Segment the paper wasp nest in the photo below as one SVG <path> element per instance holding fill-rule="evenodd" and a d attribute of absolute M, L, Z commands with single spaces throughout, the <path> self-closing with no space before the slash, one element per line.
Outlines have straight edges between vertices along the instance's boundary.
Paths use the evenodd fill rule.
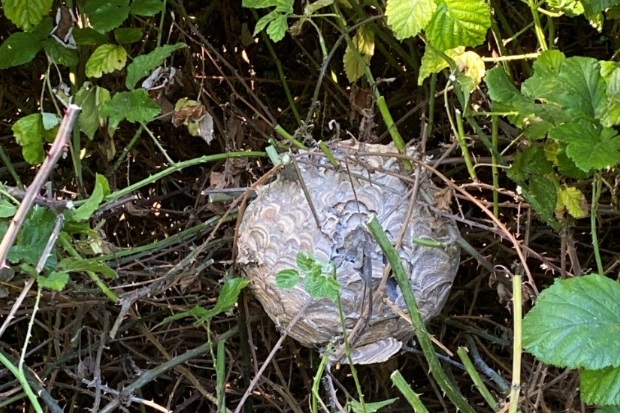
<path fill-rule="evenodd" d="M 405 223 L 411 192 L 411 185 L 401 180 L 400 160 L 381 154 L 397 152 L 393 145 L 372 145 L 347 141 L 332 145 L 332 151 L 341 164 L 336 169 L 320 150 L 301 153 L 296 159 L 320 224 L 319 228 L 298 178 L 281 176 L 270 184 L 257 188 L 257 196 L 245 211 L 239 231 L 238 259 L 251 283 L 252 290 L 278 328 L 284 330 L 307 303 L 306 309 L 288 334 L 305 346 L 322 347 L 331 342 L 342 342 L 343 333 L 337 305 L 326 298 L 313 300 L 301 282 L 292 289 L 281 289 L 276 284 L 276 274 L 282 270 L 296 268 L 296 256 L 301 251 L 311 252 L 318 260 L 334 263 L 341 288 L 341 300 L 348 332 L 355 326 L 371 300 L 372 310 L 359 335 L 351 341 L 353 363 L 364 364 L 383 362 L 400 350 L 403 341 L 413 337 L 414 330 L 408 318 L 401 291 L 394 279 L 389 278 L 381 299 L 369 300 L 369 296 L 377 290 L 387 262 L 380 248 L 364 228 L 371 214 L 375 214 L 394 245 L 405 224 L 406 228 L 399 252 L 410 279 L 410 283 L 425 321 L 437 315 L 445 303 L 459 264 L 459 250 L 455 243 L 457 231 L 452 223 L 443 221 L 431 213 L 419 193 L 411 221 Z M 421 189 L 432 196 L 436 190 L 427 178 L 422 178 Z M 441 241 L 442 247 L 421 246 L 418 239 Z M 335 361 L 348 362 L 344 358 Z"/>

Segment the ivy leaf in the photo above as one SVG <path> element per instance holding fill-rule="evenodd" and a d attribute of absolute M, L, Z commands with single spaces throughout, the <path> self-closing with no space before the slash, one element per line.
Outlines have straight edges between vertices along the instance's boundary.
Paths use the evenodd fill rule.
<path fill-rule="evenodd" d="M 572 217 L 579 219 L 586 217 L 588 213 L 588 204 L 584 194 L 577 188 L 573 187 L 568 187 L 564 188 L 559 188 L 556 209 L 557 212 L 562 212 L 565 208 Z"/>
<path fill-rule="evenodd" d="M 84 6 L 84 11 L 89 17 L 92 27 L 100 33 L 106 33 L 118 27 L 126 20 L 129 15 L 130 8 L 129 5 L 129 0 L 88 0 Z"/>
<path fill-rule="evenodd" d="M 298 271 L 294 269 L 284 269 L 286 270 L 279 271 L 276 275 L 276 284 L 279 288 L 286 289 L 291 289 L 295 287 L 298 283 L 300 279 L 300 275 Z"/>
<path fill-rule="evenodd" d="M 362 26 L 355 35 L 352 40 L 354 47 L 358 50 L 354 50 L 348 45 L 345 51 L 343 59 L 344 67 L 349 82 L 353 83 L 364 75 L 365 64 L 359 61 L 358 54 L 369 65 L 371 58 L 374 54 L 375 43 L 374 32 L 369 28 Z"/>
<path fill-rule="evenodd" d="M 163 2 L 160 0 L 134 0 L 131 4 L 130 9 L 130 13 L 141 16 L 153 16 L 163 11 Z"/>
<path fill-rule="evenodd" d="M 129 89 L 133 89 L 139 80 L 151 73 L 156 68 L 162 64 L 174 51 L 187 47 L 186 43 L 178 43 L 173 45 L 166 45 L 158 47 L 149 53 L 138 56 L 129 64 L 127 70 L 126 87 Z"/>
<path fill-rule="evenodd" d="M 386 8 L 387 22 L 394 32 L 396 38 L 400 40 L 415 36 L 428 25 L 437 7 L 435 0 L 388 0 Z"/>
<path fill-rule="evenodd" d="M 587 172 L 591 170 L 599 170 L 617 165 L 620 161 L 620 138 L 614 129 L 607 127 L 603 127 L 587 120 L 580 120 L 563 124 L 553 129 L 549 132 L 549 136 L 567 144 L 566 153 L 582 171 Z"/>
<path fill-rule="evenodd" d="M 104 44 L 97 48 L 90 57 L 86 64 L 85 72 L 88 77 L 100 78 L 104 73 L 110 73 L 116 70 L 120 70 L 125 66 L 127 58 L 127 52 L 122 46 L 109 44 Z"/>
<path fill-rule="evenodd" d="M 41 45 L 37 37 L 30 33 L 18 32 L 10 35 L 0 46 L 0 69 L 4 69 L 15 66 L 21 65 L 32 61 L 41 48 Z"/>
<path fill-rule="evenodd" d="M 138 89 L 128 92 L 121 92 L 117 93 L 109 100 L 104 103 L 100 110 L 101 115 L 110 117 L 110 125 L 114 130 L 122 120 L 126 120 L 130 122 L 149 122 L 160 113 L 160 106 L 150 98 L 145 89 Z"/>
<path fill-rule="evenodd" d="M 599 370 L 580 370 L 580 391 L 581 399 L 586 403 L 600 405 L 611 405 L 615 406 L 615 410 L 608 410 L 608 412 L 617 412 L 618 405 L 620 405 L 620 368 L 614 367 L 609 367 Z"/>
<path fill-rule="evenodd" d="M 593 274 L 580 277 L 557 280 L 552 286 L 542 291 L 535 306 L 525 317 L 523 323 L 523 346 L 531 353 L 542 361 L 559 367 L 595 369 L 620 366 L 620 343 L 617 339 L 617 333 L 620 329 L 620 284 L 604 276 Z"/>
<path fill-rule="evenodd" d="M 29 31 L 39 24 L 42 21 L 43 17 L 50 13 L 52 5 L 52 0 L 31 0 L 27 1 L 21 0 L 2 0 L 2 7 L 7 18 L 11 20 L 16 26 L 25 31 Z"/>
<path fill-rule="evenodd" d="M 491 27 L 490 8 L 488 3 L 483 0 L 439 0 L 437 3 L 437 8 L 426 29 L 427 38 L 433 46 L 443 51 L 460 46 L 475 46 L 481 43 L 485 40 L 486 32 Z"/>
<path fill-rule="evenodd" d="M 69 280 L 69 274 L 63 271 L 52 271 L 47 277 L 41 276 L 37 276 L 37 282 L 40 287 L 43 288 L 55 291 L 62 291 L 65 287 Z"/>
<path fill-rule="evenodd" d="M 22 146 L 22 155 L 27 162 L 32 165 L 41 163 L 44 159 L 45 155 L 43 148 L 43 129 L 42 115 L 39 113 L 35 113 L 24 117 L 20 119 L 12 126 L 12 130 L 15 136 L 17 143 Z"/>

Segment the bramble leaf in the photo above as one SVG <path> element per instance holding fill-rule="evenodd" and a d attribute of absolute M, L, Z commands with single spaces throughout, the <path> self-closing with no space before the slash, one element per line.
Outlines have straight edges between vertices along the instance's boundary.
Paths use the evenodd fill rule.
<path fill-rule="evenodd" d="M 84 6 L 84 10 L 89 17 L 92 27 L 100 33 L 106 33 L 118 27 L 126 20 L 129 15 L 130 8 L 129 4 L 129 0 L 88 0 Z"/>
<path fill-rule="evenodd" d="M 7 18 L 11 20 L 16 26 L 25 31 L 30 31 L 41 22 L 44 17 L 50 13 L 52 5 L 52 0 L 30 0 L 26 1 L 22 0 L 2 0 L 2 7 Z"/>
<path fill-rule="evenodd" d="M 584 370 L 580 371 L 580 394 L 583 401 L 589 404 L 606 405 L 614 405 L 616 410 L 609 410 L 609 412 L 616 412 L 620 403 L 620 368 L 616 367 L 608 367 L 600 370 Z"/>
<path fill-rule="evenodd" d="M 18 32 L 10 35 L 0 46 L 0 69 L 4 69 L 15 66 L 21 65 L 32 61 L 41 48 L 41 45 L 38 39 L 32 33 Z"/>
<path fill-rule="evenodd" d="M 276 43 L 283 39 L 285 35 L 288 28 L 288 20 L 286 14 L 280 14 L 268 24 L 266 32 L 272 41 Z"/>
<path fill-rule="evenodd" d="M 43 288 L 55 291 L 62 291 L 65 287 L 69 280 L 69 273 L 62 271 L 53 271 L 47 276 L 37 276 L 37 282 L 40 287 Z"/>
<path fill-rule="evenodd" d="M 286 289 L 290 289 L 296 286 L 300 279 L 300 275 L 298 271 L 294 269 L 284 269 L 286 270 L 279 271 L 276 275 L 276 284 L 279 288 Z"/>
<path fill-rule="evenodd" d="M 179 43 L 172 45 L 166 45 L 155 48 L 154 50 L 147 54 L 137 56 L 128 66 L 127 70 L 126 87 L 129 89 L 133 89 L 139 80 L 151 73 L 156 68 L 162 64 L 174 51 L 187 47 L 186 43 Z"/>
<path fill-rule="evenodd" d="M 157 14 L 163 10 L 163 2 L 160 0 L 133 0 L 130 6 L 130 13 L 141 16 L 153 16 Z"/>
<path fill-rule="evenodd" d="M 597 125 L 592 121 L 582 120 L 572 122 L 563 124 L 553 129 L 549 132 L 549 136 L 567 144 L 566 153 L 575 163 L 579 168 L 585 172 L 592 170 L 598 170 L 617 165 L 620 161 L 620 138 L 614 129 Z"/>
<path fill-rule="evenodd" d="M 369 28 L 362 26 L 355 35 L 352 40 L 358 52 L 352 50 L 348 45 L 345 51 L 343 59 L 344 67 L 349 82 L 353 83 L 364 75 L 364 63 L 359 61 L 357 54 L 359 54 L 366 64 L 370 63 L 371 58 L 374 54 L 375 43 L 374 36 L 374 32 Z"/>
<path fill-rule="evenodd" d="M 556 208 L 556 211 L 561 212 L 565 208 L 572 217 L 579 219 L 586 217 L 588 213 L 588 204 L 584 194 L 577 188 L 573 187 L 568 187 L 564 188 L 560 188 L 558 192 L 558 196 Z"/>
<path fill-rule="evenodd" d="M 109 44 L 104 44 L 97 48 L 90 57 L 86 64 L 85 72 L 88 77 L 100 78 L 104 73 L 110 73 L 116 70 L 120 70 L 125 66 L 127 58 L 127 52 L 122 46 Z"/>
<path fill-rule="evenodd" d="M 387 0 L 386 13 L 388 25 L 393 29 L 396 39 L 401 40 L 415 36 L 428 25 L 437 7 L 435 0 Z"/>
<path fill-rule="evenodd" d="M 601 275 L 593 274 L 580 277 L 557 280 L 552 286 L 542 291 L 535 306 L 525 317 L 523 323 L 523 346 L 531 353 L 542 361 L 559 367 L 597 369 L 620 366 L 620 342 L 617 338 L 620 327 L 620 285 L 615 281 Z"/>
<path fill-rule="evenodd" d="M 38 164 L 42 162 L 45 156 L 45 153 L 43 149 L 43 129 L 42 115 L 39 113 L 35 113 L 24 117 L 20 119 L 12 126 L 12 130 L 15 136 L 17 143 L 22 146 L 22 154 L 25 160 L 31 164 Z"/>
<path fill-rule="evenodd" d="M 160 112 L 160 106 L 150 98 L 145 89 L 137 89 L 129 92 L 121 92 L 117 93 L 108 101 L 103 104 L 100 111 L 101 115 L 110 117 L 110 125 L 114 130 L 122 120 L 126 120 L 130 122 L 148 122 L 155 118 Z"/>
<path fill-rule="evenodd" d="M 433 46 L 443 51 L 460 46 L 475 46 L 483 42 L 487 31 L 491 25 L 491 19 L 490 8 L 487 2 L 483 0 L 439 0 L 437 3 L 437 8 L 428 25 L 425 31 L 430 42 Z"/>

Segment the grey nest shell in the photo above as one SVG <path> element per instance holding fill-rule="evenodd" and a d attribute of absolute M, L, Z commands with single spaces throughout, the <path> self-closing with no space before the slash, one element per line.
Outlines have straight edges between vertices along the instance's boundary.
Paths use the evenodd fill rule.
<path fill-rule="evenodd" d="M 276 284 L 276 274 L 282 270 L 297 268 L 296 257 L 300 251 L 310 252 L 319 260 L 334 263 L 338 280 L 341 285 L 341 300 L 347 331 L 355 327 L 368 303 L 368 288 L 373 294 L 380 284 L 387 261 L 373 238 L 363 229 L 371 214 L 375 214 L 391 241 L 395 244 L 405 224 L 406 228 L 399 252 L 419 307 L 425 321 L 437 315 L 445 303 L 459 264 L 459 255 L 453 223 L 442 220 L 431 213 L 422 193 L 427 194 L 426 199 L 432 199 L 435 189 L 424 177 L 411 220 L 406 222 L 408 207 L 411 196 L 410 186 L 401 179 L 400 161 L 395 157 L 380 155 L 398 153 L 392 145 L 373 145 L 347 141 L 332 145 L 333 152 L 342 165 L 336 169 L 320 151 L 304 152 L 297 157 L 297 162 L 320 223 L 318 227 L 299 180 L 281 176 L 270 184 L 257 188 L 257 197 L 248 206 L 239 229 L 238 259 L 251 283 L 253 292 L 278 328 L 283 331 L 306 305 L 305 310 L 288 334 L 307 347 L 323 347 L 330 343 L 341 343 L 343 336 L 337 305 L 326 298 L 313 300 L 301 283 L 291 289 L 281 289 Z M 383 362 L 400 350 L 403 341 L 410 339 L 414 333 L 400 289 L 395 280 L 389 279 L 381 299 L 372 301 L 372 310 L 364 328 L 352 344 L 353 364 L 365 364 Z M 369 283 L 363 277 L 364 254 L 359 254 L 363 242 L 372 259 L 372 278 Z M 422 246 L 416 239 L 441 241 L 442 247 Z"/>

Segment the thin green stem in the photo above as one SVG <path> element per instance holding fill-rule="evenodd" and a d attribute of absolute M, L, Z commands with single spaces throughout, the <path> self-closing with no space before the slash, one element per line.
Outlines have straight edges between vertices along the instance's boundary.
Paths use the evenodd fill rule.
<path fill-rule="evenodd" d="M 534 28 L 536 36 L 538 40 L 539 46 L 542 51 L 548 50 L 548 48 L 541 22 L 539 13 L 538 12 L 538 7 L 534 1 L 535 0 L 528 0 L 528 4 L 530 8 L 533 17 L 534 23 Z"/>
<path fill-rule="evenodd" d="M 462 361 L 465 368 L 479 392 L 493 411 L 498 411 L 499 407 L 499 403 L 498 402 L 486 386 L 480 375 L 476 369 L 468 354 L 468 349 L 465 347 L 459 347 L 457 352 Z"/>
<path fill-rule="evenodd" d="M 602 181 L 600 175 L 596 174 L 593 180 L 592 204 L 590 217 L 591 219 L 591 225 L 592 243 L 594 251 L 595 260 L 597 265 L 597 270 L 600 275 L 604 275 L 604 269 L 599 248 L 598 233 L 596 222 L 599 203 L 602 186 Z"/>
<path fill-rule="evenodd" d="M 402 375 L 399 370 L 395 370 L 391 376 L 392 382 L 399 390 L 403 395 L 416 413 L 428 413 L 428 410 L 421 400 L 418 394 L 416 394 L 410 386 Z"/>
<path fill-rule="evenodd" d="M 455 116 L 457 127 L 457 140 L 461 149 L 466 166 L 468 171 L 471 178 L 474 182 L 478 180 L 473 162 L 465 137 L 464 129 L 461 111 L 455 108 Z"/>
<path fill-rule="evenodd" d="M 391 243 L 376 217 L 373 217 L 367 225 L 370 232 L 379 245 L 386 256 L 392 268 L 395 277 L 402 292 L 404 300 L 407 306 L 412 323 L 415 328 L 415 333 L 429 366 L 430 372 L 436 380 L 441 388 L 458 409 L 464 413 L 475 413 L 475 411 L 467 402 L 456 386 L 448 377 L 442 368 L 433 347 L 432 341 L 426 327 L 412 290 L 409 278 L 402 264 L 399 254 Z"/>

